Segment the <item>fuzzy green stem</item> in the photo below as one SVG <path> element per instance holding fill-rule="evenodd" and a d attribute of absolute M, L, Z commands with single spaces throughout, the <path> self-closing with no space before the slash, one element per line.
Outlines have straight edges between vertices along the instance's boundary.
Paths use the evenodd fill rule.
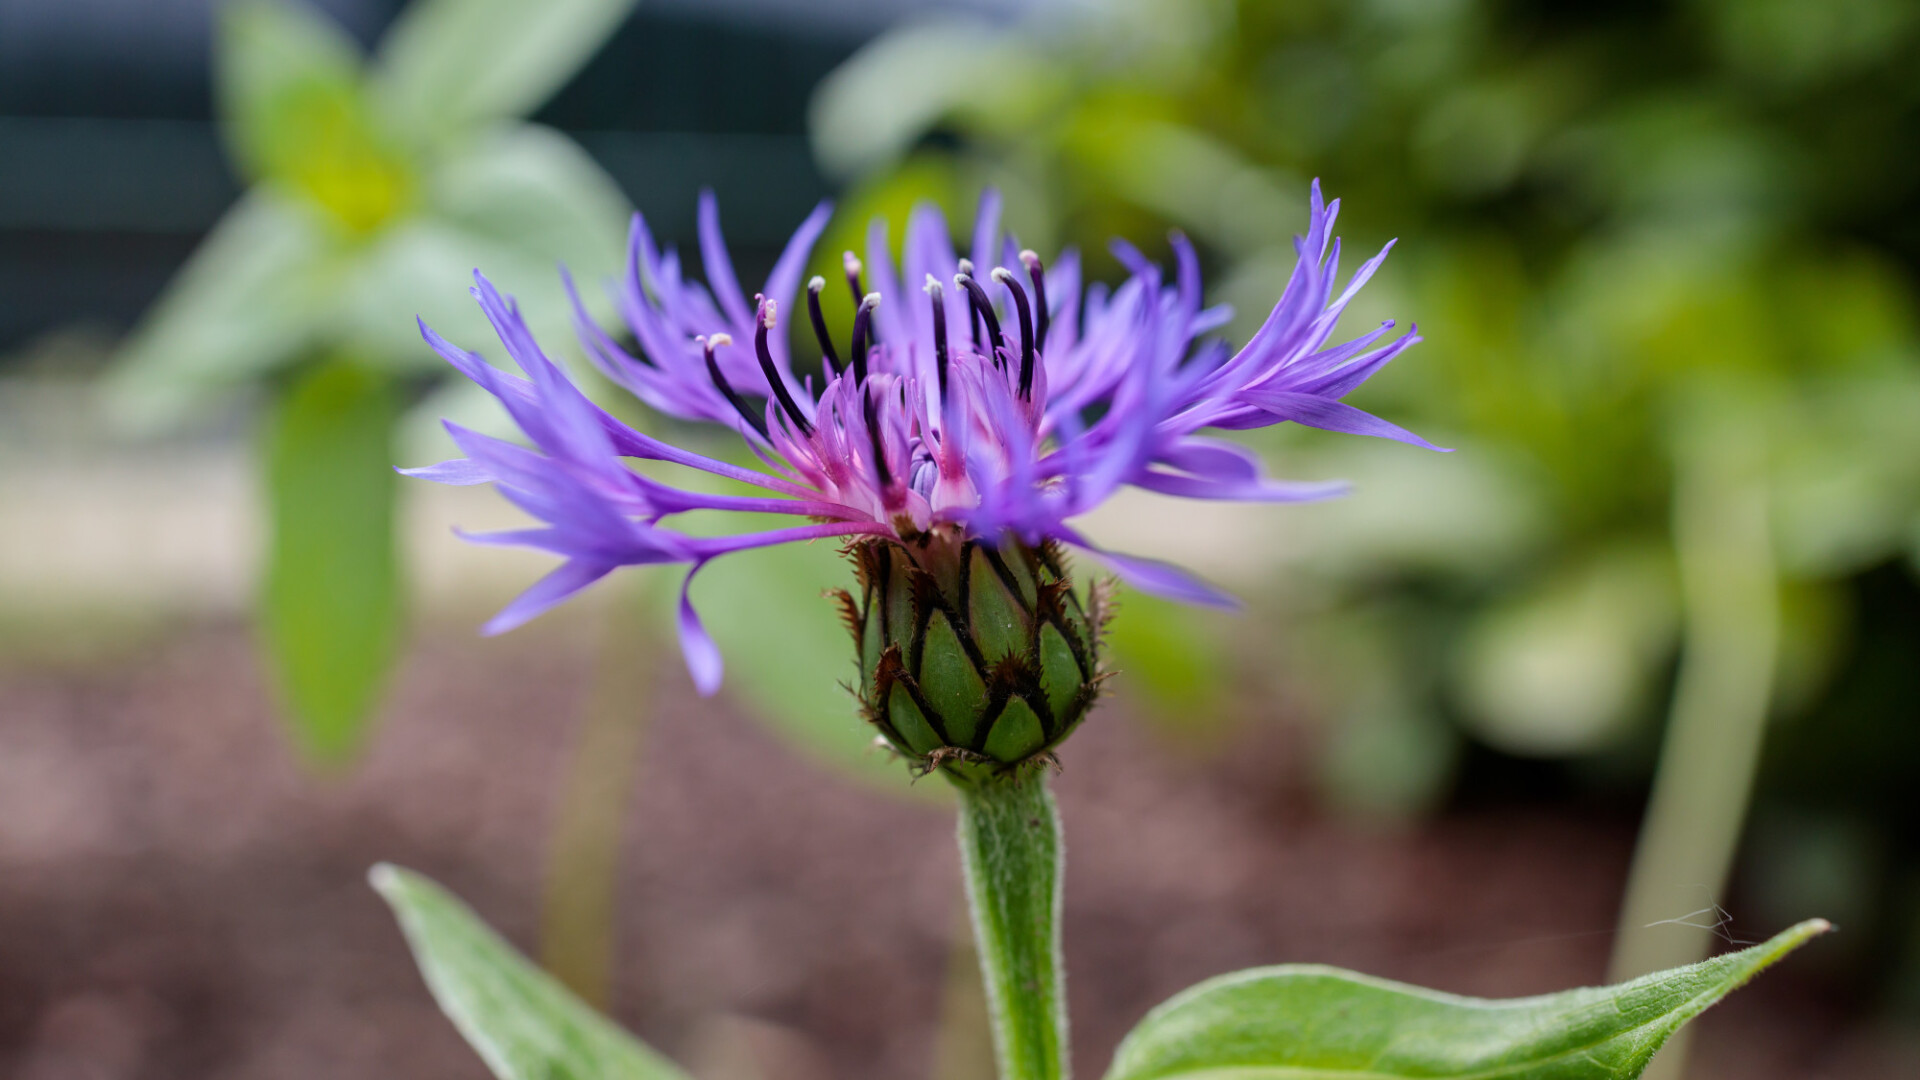
<path fill-rule="evenodd" d="M 1068 1080 L 1067 1025 L 1060 944 L 1060 919 L 1063 852 L 1056 808 L 1041 771 L 1032 770 L 973 779 L 953 777 L 961 798 L 958 835 L 1001 1080 Z"/>
<path fill-rule="evenodd" d="M 634 661 L 655 651 L 644 607 L 649 575 L 631 573 L 609 599 L 601 651 L 549 839 L 540 939 L 540 963 L 581 999 L 604 1011 L 610 1003 L 617 918 L 616 893 L 625 808 L 630 804 L 648 720 L 649 666 Z"/>

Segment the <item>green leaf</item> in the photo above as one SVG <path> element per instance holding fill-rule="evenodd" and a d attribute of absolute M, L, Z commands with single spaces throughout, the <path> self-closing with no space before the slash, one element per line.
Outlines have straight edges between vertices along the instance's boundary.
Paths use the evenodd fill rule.
<path fill-rule="evenodd" d="M 1118 599 L 1118 607 L 1127 617 L 1114 619 L 1106 633 L 1113 666 L 1123 676 L 1125 692 L 1141 694 L 1152 708 L 1149 717 L 1154 723 L 1196 734 L 1219 725 L 1223 713 L 1219 706 L 1231 681 L 1227 657 L 1213 613 L 1128 589 Z"/>
<path fill-rule="evenodd" d="M 417 0 L 408 6 L 381 43 L 374 83 L 384 112 L 417 145 L 436 146 L 456 139 L 478 125 L 531 113 L 580 69 L 622 22 L 635 0 L 550 0 L 541 4 L 518 0 Z"/>
<path fill-rule="evenodd" d="M 905 154 L 922 134 L 950 116 L 1038 119 L 1053 100 L 1052 90 L 1060 84 L 1044 54 L 1024 37 L 973 16 L 945 16 L 910 24 L 879 37 L 862 48 L 819 83 L 808 111 L 816 157 L 831 176 L 850 178 L 881 172 Z"/>
<path fill-rule="evenodd" d="M 360 58 L 358 47 L 341 29 L 313 7 L 287 0 L 240 0 L 223 6 L 218 14 L 215 59 L 215 88 L 229 146 L 251 178 L 279 175 L 304 153 L 299 141 L 312 122 L 324 114 L 358 110 Z"/>
<path fill-rule="evenodd" d="M 427 187 L 425 210 L 385 230 L 367 245 L 344 297 L 337 329 L 345 341 L 383 363 L 442 374 L 447 366 L 419 339 L 418 318 L 452 341 L 493 355 L 498 339 L 469 293 L 475 268 L 518 302 L 536 339 L 551 356 L 564 361 L 574 352 L 573 310 L 558 272 L 563 264 L 575 274 L 584 304 L 598 317 L 612 311 L 600 282 L 620 271 L 629 205 L 615 183 L 570 138 L 534 125 L 512 125 L 438 166 Z"/>
<path fill-rule="evenodd" d="M 427 878 L 384 863 L 372 869 L 369 881 L 393 908 L 435 1000 L 500 1080 L 685 1080 L 685 1074 L 580 1001 L 554 979 L 531 964 L 477 918 L 466 905 Z"/>
<path fill-rule="evenodd" d="M 175 425 L 213 394 L 242 383 L 309 351 L 324 323 L 345 261 L 310 214 L 274 194 L 256 191 L 244 197 L 214 228 L 130 337 L 104 383 L 105 405 L 115 421 L 134 429 L 150 430 Z"/>
<path fill-rule="evenodd" d="M 414 180 L 409 166 L 381 135 L 363 94 L 359 51 L 345 33 L 310 7 L 281 0 L 242 0 L 221 11 L 215 81 L 227 139 L 244 173 L 251 179 L 274 181 L 313 200 L 352 232 L 369 232 L 412 201 Z"/>
<path fill-rule="evenodd" d="M 1676 1029 L 1794 949 L 1831 927 L 1818 919 L 1797 925 L 1762 945 L 1611 987 L 1581 989 L 1537 997 L 1497 1001 L 1459 997 L 1321 966 L 1295 965 L 1250 970 L 1215 978 L 1183 992 L 1151 1012 L 1118 1048 L 1106 1080 L 1394 1080 L 1632 1080 Z"/>
<path fill-rule="evenodd" d="M 266 439 L 265 463 L 271 537 L 261 604 L 262 627 L 280 698 L 304 750 L 321 761 L 341 760 L 359 746 L 368 720 L 396 658 L 401 636 L 401 601 L 394 529 L 396 487 L 391 440 L 398 413 L 397 395 L 386 378 L 350 360 L 332 358 L 304 372 L 279 402 Z"/>
<path fill-rule="evenodd" d="M 532 124 L 514 124 L 498 130 L 436 170 L 427 195 L 431 214 L 476 236 L 488 238 L 544 263 L 550 278 L 557 264 L 566 263 L 581 279 L 584 297 L 599 293 L 591 287 L 600 276 L 616 274 L 623 266 L 630 205 L 618 183 L 576 142 L 554 129 Z"/>

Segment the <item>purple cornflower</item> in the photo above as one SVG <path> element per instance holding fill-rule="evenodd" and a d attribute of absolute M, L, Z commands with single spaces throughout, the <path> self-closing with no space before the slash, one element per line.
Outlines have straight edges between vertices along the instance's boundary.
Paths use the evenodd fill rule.
<path fill-rule="evenodd" d="M 998 196 L 981 199 L 970 259 L 956 256 L 942 214 L 926 205 L 913 212 L 898 273 L 880 220 L 870 228 L 866 261 L 846 252 L 843 269 L 857 317 L 846 349 L 829 337 L 821 306 L 840 290 L 817 277 L 806 285 L 804 307 L 821 355 L 817 368 L 795 363 L 779 320 L 792 317 L 803 267 L 830 214 L 824 202 L 799 227 L 760 292 L 749 301 L 733 271 L 710 192 L 700 201 L 699 236 L 707 286 L 684 280 L 676 252 L 659 248 L 640 214 L 633 219 L 628 270 L 613 291 L 639 352 L 632 355 L 590 319 L 574 294 L 578 332 L 595 366 L 656 411 L 733 427 L 767 467 L 752 470 L 681 449 L 634 430 L 593 404 L 535 343 L 515 305 L 476 272 L 473 292 L 524 377 L 501 371 L 421 327 L 432 348 L 501 401 L 533 445 L 531 449 L 446 423 L 465 458 L 403 472 L 451 484 L 493 483 L 541 527 L 468 536 L 476 542 L 534 546 L 566 560 L 487 623 L 496 634 L 538 615 L 621 565 L 686 563 L 688 581 L 711 560 L 734 551 L 827 537 L 925 543 L 930 534 L 1037 549 L 1057 541 L 1091 551 L 1137 588 L 1189 602 L 1230 605 L 1230 598 L 1169 564 L 1098 549 L 1070 523 L 1126 485 L 1186 498 L 1294 503 L 1338 494 L 1343 486 L 1268 480 L 1253 453 L 1201 431 L 1257 428 L 1285 421 L 1432 446 L 1411 433 L 1338 400 L 1419 339 L 1413 330 L 1387 341 L 1392 320 L 1350 342 L 1327 344 L 1341 313 L 1388 253 L 1385 248 L 1339 287 L 1338 201 L 1324 203 L 1317 181 L 1293 276 L 1266 321 L 1239 352 L 1205 336 L 1229 320 L 1225 307 L 1203 307 L 1197 257 L 1186 239 L 1175 234 L 1173 279 L 1128 244 L 1113 246 L 1130 275 L 1117 289 L 1082 284 L 1077 256 L 1069 250 L 1050 266 L 1000 235 Z M 695 509 L 790 514 L 809 523 L 730 537 L 694 537 L 661 525 L 664 518 Z M 723 665 L 682 587 L 679 608 L 681 642 L 696 685 L 706 694 L 717 688 Z M 682 489 L 632 470 L 623 457 L 669 462 L 738 482 L 757 494 L 713 494 Z"/>

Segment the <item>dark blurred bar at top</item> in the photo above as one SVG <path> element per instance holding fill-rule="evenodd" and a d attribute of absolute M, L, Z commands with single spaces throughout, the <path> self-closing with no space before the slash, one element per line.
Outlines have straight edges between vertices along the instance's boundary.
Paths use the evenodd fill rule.
<path fill-rule="evenodd" d="M 123 331 L 143 309 L 240 190 L 212 121 L 210 74 L 211 0 L 0 0 L 0 358 L 48 330 L 76 323 Z M 804 126 L 808 97 L 818 80 L 872 35 L 919 5 L 909 0 L 645 0 L 582 74 L 534 117 L 571 133 L 604 165 L 661 235 L 682 241 L 691 234 L 697 190 L 712 185 L 726 205 L 728 234 L 741 249 L 775 249 L 827 187 L 809 155 Z M 377 40 L 402 5 L 401 0 L 305 0 L 322 9 L 366 46 Z"/>

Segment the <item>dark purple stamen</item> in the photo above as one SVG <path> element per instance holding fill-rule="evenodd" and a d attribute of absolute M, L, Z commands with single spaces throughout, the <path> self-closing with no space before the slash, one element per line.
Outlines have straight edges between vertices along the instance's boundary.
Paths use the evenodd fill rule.
<path fill-rule="evenodd" d="M 1024 290 L 1011 272 L 1004 268 L 996 268 L 993 272 L 993 279 L 1007 288 L 1013 297 L 1021 333 L 1021 360 L 1019 370 L 1019 394 L 1024 399 L 1030 399 L 1035 359 L 1033 324 L 1029 301 Z"/>
<path fill-rule="evenodd" d="M 940 399 L 943 407 L 947 399 L 949 371 L 949 349 L 942 288 L 939 282 L 928 274 L 924 288 L 930 298 L 933 323 L 934 347 Z"/>
<path fill-rule="evenodd" d="M 837 374 L 842 370 L 842 364 L 830 339 L 821 306 L 820 295 L 825 285 L 824 277 L 816 276 L 808 284 L 808 305 L 810 320 L 824 358 L 828 362 L 830 371 Z"/>
<path fill-rule="evenodd" d="M 1036 350 L 1043 352 L 1050 324 L 1050 312 L 1044 285 L 1044 267 L 1039 256 L 1029 249 L 1020 251 L 1019 258 L 1028 271 L 1033 287 L 1035 305 L 1037 309 L 1037 326 L 1035 344 Z"/>
<path fill-rule="evenodd" d="M 861 298 L 855 317 L 853 331 L 851 363 L 857 385 L 863 385 L 867 380 L 869 343 L 873 310 L 881 303 L 881 294 L 873 293 Z"/>
<path fill-rule="evenodd" d="M 862 389 L 863 407 L 863 414 L 869 437 L 876 467 L 877 477 L 882 488 L 890 488 L 893 482 L 891 473 L 883 448 L 874 395 L 864 385 Z"/>
<path fill-rule="evenodd" d="M 760 304 L 760 316 L 756 321 L 755 344 L 757 356 L 766 379 L 782 409 L 804 437 L 813 434 L 813 425 L 800 410 L 785 381 L 772 359 L 768 343 L 769 332 L 776 320 L 775 303 L 763 298 L 756 298 Z"/>
<path fill-rule="evenodd" d="M 770 438 L 763 417 L 756 414 L 731 386 L 722 373 L 715 359 L 714 351 L 717 346 L 733 344 L 730 335 L 722 333 L 699 339 L 704 349 L 705 363 L 711 380 L 716 388 L 746 421 L 764 438 Z"/>
<path fill-rule="evenodd" d="M 999 349 L 1003 342 L 1003 337 L 997 317 L 982 286 L 969 275 L 963 273 L 955 276 L 955 284 L 966 291 L 975 314 L 985 325 L 988 339 L 987 352 L 997 367 L 1002 365 Z"/>

